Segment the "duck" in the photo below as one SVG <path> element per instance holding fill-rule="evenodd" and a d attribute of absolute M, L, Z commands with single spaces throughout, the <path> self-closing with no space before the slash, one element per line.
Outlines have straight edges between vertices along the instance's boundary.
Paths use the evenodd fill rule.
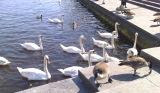
<path fill-rule="evenodd" d="M 64 51 L 68 53 L 82 53 L 80 52 L 85 53 L 85 50 L 83 46 L 83 42 L 85 38 L 84 35 L 81 35 L 79 41 L 81 49 L 78 48 L 74 46 L 69 46 L 67 47 L 62 44 L 60 44 L 60 46 L 63 50 Z"/>
<path fill-rule="evenodd" d="M 136 31 L 135 36 L 135 38 L 133 47 L 128 49 L 127 51 L 127 55 L 131 56 L 129 55 L 133 56 L 131 55 L 135 56 L 138 55 L 138 50 L 137 52 L 136 46 L 138 34 Z"/>
<path fill-rule="evenodd" d="M 4 57 L 1 57 L 0 55 L 0 65 L 2 66 L 9 65 L 11 62 Z"/>
<path fill-rule="evenodd" d="M 51 23 L 59 24 L 63 24 L 64 20 L 63 21 L 64 15 L 61 15 L 61 19 L 57 18 L 52 18 L 54 19 L 48 18 L 48 21 Z"/>
<path fill-rule="evenodd" d="M 58 71 L 60 71 L 63 75 L 68 76 L 73 78 L 78 76 L 78 71 L 82 69 L 83 69 L 83 67 L 77 66 L 73 66 L 63 69 L 58 69 Z"/>
<path fill-rule="evenodd" d="M 149 74 L 151 74 L 152 70 L 152 62 L 148 62 L 143 58 L 139 56 L 129 56 L 127 60 L 123 60 L 119 62 L 122 62 L 118 65 L 121 66 L 125 65 L 133 68 L 134 70 L 133 76 L 134 74 L 134 77 L 137 73 L 136 70 L 143 67 L 149 67 L 149 71 L 150 69 Z"/>
<path fill-rule="evenodd" d="M 154 16 L 160 16 L 160 12 L 157 12 L 152 15 Z"/>
<path fill-rule="evenodd" d="M 44 71 L 40 70 L 36 68 L 26 68 L 24 69 L 20 67 L 17 67 L 17 68 L 19 72 L 22 76 L 23 77 L 28 79 L 29 80 L 47 80 L 51 79 L 51 75 L 49 71 L 48 70 L 47 64 L 49 63 L 49 59 L 48 55 L 45 55 L 44 58 Z"/>
<path fill-rule="evenodd" d="M 115 44 L 113 43 L 115 43 L 114 36 L 112 36 L 111 40 L 111 44 L 107 42 L 100 40 L 96 40 L 96 39 L 92 37 L 92 38 L 94 45 L 95 45 L 100 48 L 103 48 L 104 43 L 106 45 L 106 49 L 114 49 L 115 48 Z M 118 32 L 114 31 L 111 33 L 115 34 Z"/>
<path fill-rule="evenodd" d="M 39 35 L 39 45 L 36 44 L 31 42 L 26 42 L 22 44 L 19 44 L 25 49 L 31 51 L 36 51 L 43 50 L 42 39 L 42 35 Z"/>
<path fill-rule="evenodd" d="M 157 25 L 160 25 L 160 16 L 157 16 L 154 20 L 153 18 L 153 22 L 157 22 Z"/>
<path fill-rule="evenodd" d="M 83 53 L 79 53 L 82 58 L 84 61 L 88 61 L 89 63 L 88 62 L 89 66 L 92 62 L 98 62 L 104 60 L 104 57 L 100 56 L 101 55 L 96 54 L 94 50 L 89 50 L 89 52 Z"/>
<path fill-rule="evenodd" d="M 113 33 L 115 34 L 107 32 L 103 33 L 102 33 L 98 31 L 96 32 L 103 38 L 112 38 L 112 36 L 117 39 L 118 37 L 118 28 L 119 23 L 117 21 L 115 24 L 115 32 L 117 32 L 117 33 Z"/>
<path fill-rule="evenodd" d="M 93 69 L 94 81 L 96 85 L 100 85 L 100 82 L 99 84 L 98 80 L 107 79 L 105 83 L 105 84 L 109 82 L 109 83 L 113 83 L 111 82 L 113 81 L 110 76 L 109 65 L 107 63 L 103 62 L 100 62 L 96 64 Z M 103 82 L 103 84 L 104 84 L 104 83 Z"/>
<path fill-rule="evenodd" d="M 129 8 L 128 10 L 124 10 L 124 14 L 128 17 L 126 18 L 133 18 L 133 15 L 135 15 L 135 13 L 131 11 L 130 10 Z"/>

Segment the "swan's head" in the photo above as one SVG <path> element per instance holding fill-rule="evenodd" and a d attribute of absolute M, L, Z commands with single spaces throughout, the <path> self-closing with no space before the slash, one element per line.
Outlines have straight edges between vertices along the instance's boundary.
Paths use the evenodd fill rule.
<path fill-rule="evenodd" d="M 134 56 L 138 55 L 138 53 L 137 49 L 133 48 L 131 48 L 127 51 L 127 55 L 130 56 Z"/>
<path fill-rule="evenodd" d="M 90 55 L 91 53 L 95 53 L 95 50 L 89 50 Z"/>
<path fill-rule="evenodd" d="M 80 39 L 85 40 L 86 39 L 84 35 L 82 35 L 81 34 Z"/>
<path fill-rule="evenodd" d="M 113 31 L 112 34 L 113 38 L 117 39 L 118 37 L 118 32 L 117 31 Z"/>
<path fill-rule="evenodd" d="M 136 38 L 138 35 L 137 31 L 135 34 Z"/>
<path fill-rule="evenodd" d="M 39 38 L 42 38 L 42 35 L 39 35 Z"/>
<path fill-rule="evenodd" d="M 44 56 L 45 62 L 48 62 L 46 63 L 50 64 L 49 57 L 50 56 L 46 55 Z"/>
<path fill-rule="evenodd" d="M 120 25 L 117 21 L 115 24 L 116 25 Z"/>

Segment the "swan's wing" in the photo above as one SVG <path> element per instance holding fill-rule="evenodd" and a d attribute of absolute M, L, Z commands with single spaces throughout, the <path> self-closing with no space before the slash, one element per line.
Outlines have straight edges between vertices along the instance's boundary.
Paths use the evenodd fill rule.
<path fill-rule="evenodd" d="M 41 48 L 36 44 L 34 43 L 25 43 L 20 45 L 24 46 L 23 47 L 29 50 L 37 50 Z"/>
<path fill-rule="evenodd" d="M 66 76 L 76 77 L 78 74 L 78 70 L 82 69 L 82 67 L 77 66 L 73 66 L 71 67 L 66 68 L 65 67 L 64 72 Z"/>
<path fill-rule="evenodd" d="M 12 63 L 6 59 L 7 58 L 1 57 L 0 58 L 0 65 L 6 65 Z"/>
<path fill-rule="evenodd" d="M 21 75 L 24 77 L 29 79 L 30 80 L 42 80 L 46 78 L 46 73 L 38 69 L 34 68 L 28 68 L 24 69 L 21 71 Z"/>
<path fill-rule="evenodd" d="M 66 47 L 65 51 L 69 52 L 70 53 L 78 53 L 82 52 L 82 50 L 74 46 L 69 46 L 67 47 Z"/>

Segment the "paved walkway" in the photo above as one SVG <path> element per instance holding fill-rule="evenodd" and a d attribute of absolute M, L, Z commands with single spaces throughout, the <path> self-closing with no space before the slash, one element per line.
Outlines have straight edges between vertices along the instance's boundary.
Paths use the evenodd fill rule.
<path fill-rule="evenodd" d="M 156 36 L 156 37 L 160 38 L 160 26 L 157 26 L 157 23 L 150 20 L 152 20 L 156 17 L 152 15 L 156 12 L 143 8 L 144 7 L 140 7 L 132 4 L 127 3 L 127 8 L 131 9 L 131 12 L 132 10 L 135 14 L 134 18 L 129 20 L 128 21 L 145 30 L 149 33 Z M 106 4 L 102 4 L 102 2 L 103 0 L 96 1 L 92 0 L 94 2 L 107 9 L 108 10 L 115 12 L 115 9 L 120 6 L 120 2 L 121 4 L 120 0 L 105 0 Z M 120 14 L 120 16 L 124 17 L 124 15 Z"/>

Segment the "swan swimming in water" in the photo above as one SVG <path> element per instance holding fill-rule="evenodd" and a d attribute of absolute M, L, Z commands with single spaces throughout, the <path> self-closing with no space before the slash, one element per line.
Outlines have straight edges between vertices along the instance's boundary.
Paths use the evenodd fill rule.
<path fill-rule="evenodd" d="M 96 45 L 98 47 L 103 48 L 104 44 L 106 45 L 106 49 L 114 49 L 115 48 L 115 44 L 113 43 L 115 43 L 114 36 L 112 34 L 111 43 L 111 44 L 107 42 L 101 40 L 97 40 L 92 37 L 92 38 L 94 45 Z M 118 32 L 114 31 L 112 33 L 114 34 Z"/>
<path fill-rule="evenodd" d="M 61 19 L 57 18 L 52 18 L 54 19 L 48 18 L 48 21 L 51 23 L 59 24 L 63 24 L 64 20 L 63 21 L 64 15 L 61 15 Z"/>
<path fill-rule="evenodd" d="M 78 76 L 78 70 L 84 69 L 82 67 L 78 66 L 72 66 L 64 69 L 58 69 L 58 71 L 59 71 L 66 76 L 69 76 L 73 78 Z"/>
<path fill-rule="evenodd" d="M 39 37 L 39 45 L 36 44 L 31 42 L 28 42 L 21 44 L 20 45 L 27 50 L 34 51 L 43 50 L 42 40 L 42 36 L 40 34 Z"/>
<path fill-rule="evenodd" d="M 12 62 L 9 61 L 5 58 L 0 56 L 0 65 L 3 66 L 8 65 Z"/>
<path fill-rule="evenodd" d="M 45 55 L 44 58 L 44 71 L 40 70 L 36 68 L 28 68 L 24 69 L 19 67 L 17 67 L 18 70 L 21 75 L 29 80 L 46 80 L 51 79 L 51 75 L 48 70 L 47 64 L 49 63 L 49 59 L 48 55 Z"/>
<path fill-rule="evenodd" d="M 102 33 L 98 31 L 97 31 L 99 35 L 103 38 L 110 38 L 114 37 L 116 40 L 118 37 L 118 28 L 119 23 L 117 21 L 115 24 L 115 32 L 117 32 L 117 33 L 110 33 L 108 32 Z"/>
<path fill-rule="evenodd" d="M 63 51 L 70 53 L 82 53 L 80 52 L 84 53 L 85 51 L 84 47 L 83 46 L 83 42 L 85 38 L 84 35 L 81 35 L 79 39 L 79 41 L 81 49 L 78 48 L 74 46 L 69 46 L 67 47 L 61 44 L 60 43 L 60 47 L 64 50 Z"/>

